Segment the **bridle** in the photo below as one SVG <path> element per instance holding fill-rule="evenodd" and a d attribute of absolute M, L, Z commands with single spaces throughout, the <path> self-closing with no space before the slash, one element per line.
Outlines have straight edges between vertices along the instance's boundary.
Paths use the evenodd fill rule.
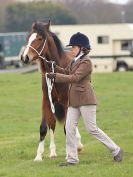
<path fill-rule="evenodd" d="M 44 57 L 41 55 L 46 45 L 47 39 L 47 37 L 44 41 L 42 48 L 40 52 L 36 51 L 38 50 L 36 49 L 32 46 L 31 45 L 27 45 L 26 48 L 28 47 L 34 50 L 37 54 L 38 55 L 37 58 L 41 58 L 42 59 L 48 63 L 50 62 L 52 66 L 52 72 L 54 72 L 54 65 L 55 61 L 51 61 L 53 60 L 49 61 L 45 58 L 47 57 Z"/>

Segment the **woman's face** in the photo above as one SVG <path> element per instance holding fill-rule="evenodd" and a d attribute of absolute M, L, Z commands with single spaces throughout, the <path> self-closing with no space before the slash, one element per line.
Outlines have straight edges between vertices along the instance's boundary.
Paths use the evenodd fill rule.
<path fill-rule="evenodd" d="M 80 50 L 81 49 L 77 46 L 72 46 L 70 50 L 70 54 L 72 57 L 76 57 Z"/>

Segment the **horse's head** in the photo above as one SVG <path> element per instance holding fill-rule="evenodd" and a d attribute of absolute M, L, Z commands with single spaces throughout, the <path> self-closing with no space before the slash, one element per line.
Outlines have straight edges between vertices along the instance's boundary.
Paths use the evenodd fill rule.
<path fill-rule="evenodd" d="M 47 41 L 49 30 L 50 24 L 50 20 L 48 23 L 36 22 L 32 24 L 32 30 L 27 38 L 27 45 L 24 50 L 21 56 L 21 58 L 22 62 L 26 63 L 26 64 L 38 59 L 39 58 L 43 57 L 42 58 L 46 56 L 48 51 L 48 46 Z"/>

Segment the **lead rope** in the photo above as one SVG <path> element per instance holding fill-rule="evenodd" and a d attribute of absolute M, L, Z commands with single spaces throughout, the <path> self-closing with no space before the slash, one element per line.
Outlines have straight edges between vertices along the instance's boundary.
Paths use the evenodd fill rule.
<path fill-rule="evenodd" d="M 45 74 L 46 80 L 46 82 L 48 90 L 48 95 L 49 99 L 52 112 L 55 113 L 55 109 L 54 105 L 52 101 L 52 97 L 51 93 L 53 88 L 54 79 L 51 80 L 51 79 L 47 77 L 47 75 L 48 73 Z M 54 74 L 54 62 L 52 62 L 52 71 Z"/>

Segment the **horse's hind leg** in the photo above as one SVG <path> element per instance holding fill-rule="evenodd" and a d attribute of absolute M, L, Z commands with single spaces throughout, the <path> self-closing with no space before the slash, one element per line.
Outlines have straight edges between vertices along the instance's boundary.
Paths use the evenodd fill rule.
<path fill-rule="evenodd" d="M 79 132 L 78 127 L 76 127 L 76 136 L 77 148 L 78 152 L 81 152 L 83 149 L 83 144 L 81 142 L 81 136 Z M 68 155 L 67 150 L 66 152 L 66 161 L 68 157 Z M 64 127 L 64 131 L 66 135 L 66 133 L 65 126 Z"/>
<path fill-rule="evenodd" d="M 82 151 L 83 147 L 83 144 L 81 142 L 81 136 L 79 132 L 78 127 L 76 127 L 76 136 L 77 144 L 77 148 L 78 152 Z"/>
<path fill-rule="evenodd" d="M 37 150 L 37 154 L 34 160 L 35 161 L 42 161 L 42 157 L 44 152 L 44 140 L 47 133 L 47 126 L 45 120 L 42 120 L 42 122 L 40 126 L 40 140 L 39 145 Z"/>

